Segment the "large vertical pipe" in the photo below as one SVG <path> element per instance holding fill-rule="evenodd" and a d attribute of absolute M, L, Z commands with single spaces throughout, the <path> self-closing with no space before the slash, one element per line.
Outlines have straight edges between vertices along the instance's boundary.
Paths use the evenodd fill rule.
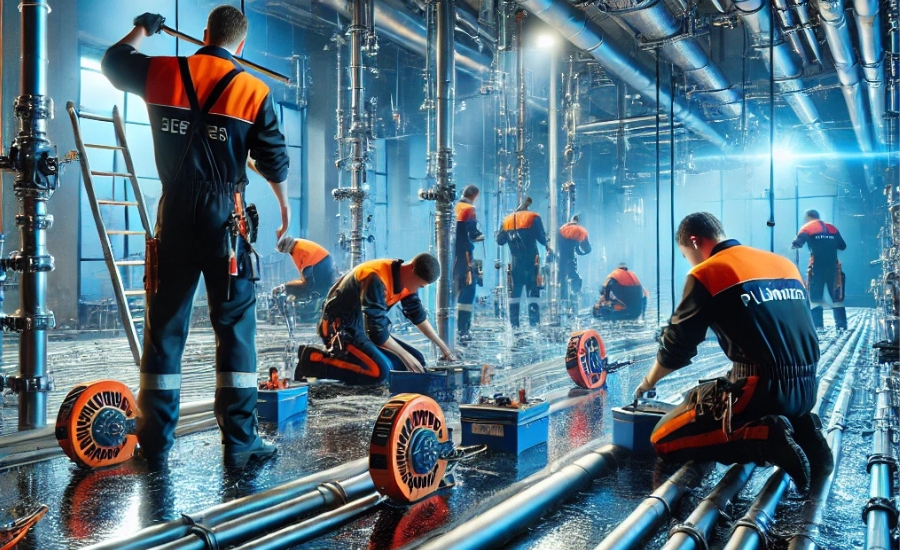
<path fill-rule="evenodd" d="M 566 127 L 566 145 L 564 153 L 566 160 L 567 179 L 563 186 L 563 190 L 566 195 L 566 219 L 570 219 L 574 214 L 574 200 L 576 186 L 574 180 L 574 171 L 577 158 L 576 145 L 576 130 L 578 122 L 579 95 L 577 77 L 574 71 L 574 56 L 569 56 L 569 68 L 567 77 L 565 97 L 566 103 L 565 121 Z"/>
<path fill-rule="evenodd" d="M 516 16 L 517 27 L 516 34 L 516 59 L 517 81 L 517 123 L 516 144 L 517 166 L 517 205 L 522 204 L 527 184 L 527 160 L 525 156 L 525 148 L 526 134 L 525 129 L 526 117 L 525 71 L 524 67 L 523 28 L 525 14 L 524 10 L 518 10 Z"/>
<path fill-rule="evenodd" d="M 436 183 L 437 190 L 436 205 L 436 237 L 438 257 L 442 268 L 437 288 L 437 326 L 439 336 L 445 341 L 450 341 L 450 255 L 451 203 L 455 196 L 455 189 L 452 178 L 453 152 L 453 121 L 455 105 L 455 71 L 454 50 L 456 9 L 454 0 L 437 0 L 436 51 L 436 154 L 437 158 Z"/>
<path fill-rule="evenodd" d="M 350 258 L 351 268 L 363 261 L 362 235 L 363 221 L 363 204 L 365 196 L 366 170 L 368 147 L 368 136 L 363 101 L 364 92 L 363 45 L 367 37 L 366 22 L 366 2 L 375 0 L 352 0 L 352 23 L 349 30 L 350 38 L 350 72 L 351 84 L 350 105 L 351 117 L 349 133 L 351 148 L 351 178 L 350 209 L 351 225 L 350 248 Z"/>
<path fill-rule="evenodd" d="M 890 517 L 887 508 L 895 509 L 891 499 L 892 476 L 890 468 L 892 462 L 891 439 L 891 419 L 890 390 L 887 386 L 877 389 L 876 409 L 874 420 L 875 430 L 873 444 L 873 453 L 869 459 L 868 469 L 870 473 L 870 499 L 864 511 L 864 517 L 866 525 L 866 540 L 865 549 L 870 550 L 889 550 L 893 548 Z"/>
<path fill-rule="evenodd" d="M 559 189 L 558 185 L 559 129 L 558 113 L 559 91 L 559 79 L 558 56 L 559 52 L 556 48 L 552 48 L 550 54 L 550 72 L 548 114 L 548 180 L 549 202 L 549 240 L 551 249 L 557 252 L 557 237 L 559 229 L 559 208 L 558 203 Z M 550 304 L 550 314 L 555 319 L 559 297 L 558 292 L 557 277 L 553 276 L 548 282 L 549 288 L 548 297 Z"/>

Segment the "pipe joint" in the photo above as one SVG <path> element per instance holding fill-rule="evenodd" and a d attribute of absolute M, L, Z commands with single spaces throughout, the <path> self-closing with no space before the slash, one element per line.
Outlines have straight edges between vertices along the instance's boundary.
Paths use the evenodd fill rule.
<path fill-rule="evenodd" d="M 0 377 L 0 390 L 8 388 L 16 394 L 41 392 L 45 393 L 55 389 L 55 384 L 53 378 L 49 375 L 34 377 L 20 377 L 14 376 Z"/>
<path fill-rule="evenodd" d="M 364 190 L 360 189 L 355 190 L 350 188 L 337 188 L 332 191 L 333 198 L 338 201 L 352 200 L 353 201 L 360 201 L 364 200 L 368 197 L 368 193 Z"/>
<path fill-rule="evenodd" d="M 891 455 L 878 453 L 879 454 L 872 454 L 867 461 L 866 469 L 867 473 L 871 473 L 872 467 L 878 465 L 887 465 L 891 473 L 894 474 L 898 471 L 898 460 Z"/>
<path fill-rule="evenodd" d="M 677 524 L 670 529 L 669 534 L 669 538 L 672 538 L 675 534 L 683 533 L 692 539 L 700 550 L 709 550 L 709 546 L 706 537 L 703 532 L 690 522 Z"/>
<path fill-rule="evenodd" d="M 883 497 L 871 497 L 864 507 L 862 515 L 864 524 L 868 524 L 869 516 L 871 512 L 881 512 L 887 514 L 889 528 L 892 530 L 896 528 L 898 523 L 898 510 L 893 500 Z"/>
<path fill-rule="evenodd" d="M 771 548 L 768 534 L 773 523 L 773 518 L 762 509 L 751 509 L 744 517 L 734 523 L 731 532 L 731 537 L 741 527 L 749 529 L 755 532 L 758 536 L 761 542 L 761 547 L 766 548 Z"/>
<path fill-rule="evenodd" d="M 42 331 L 53 329 L 55 326 L 55 318 L 52 312 L 44 314 L 8 315 L 0 314 L 0 330 L 11 332 Z"/>

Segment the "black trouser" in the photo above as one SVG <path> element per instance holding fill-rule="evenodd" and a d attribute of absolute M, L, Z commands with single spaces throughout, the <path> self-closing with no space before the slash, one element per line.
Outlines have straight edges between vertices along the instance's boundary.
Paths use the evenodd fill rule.
<path fill-rule="evenodd" d="M 292 296 L 300 300 L 307 300 L 314 299 L 316 294 L 320 297 L 324 298 L 327 294 L 334 281 L 334 263 L 331 256 L 328 256 L 318 263 L 311 267 L 310 274 L 304 282 L 299 279 L 291 281 L 285 284 L 285 292 L 288 296 Z"/>
<path fill-rule="evenodd" d="M 827 290 L 832 303 L 832 308 L 836 327 L 840 329 L 847 329 L 846 311 L 843 304 L 844 296 L 844 275 L 837 264 L 833 266 L 817 265 L 809 265 L 807 274 L 808 280 L 809 297 L 814 324 L 817 329 L 824 328 L 824 314 L 823 307 L 824 291 Z"/>
<path fill-rule="evenodd" d="M 598 302 L 592 307 L 592 313 L 595 318 L 607 320 L 635 320 L 639 318 L 643 315 L 646 308 L 646 297 L 642 296 L 640 305 L 635 304 L 630 306 L 627 304 L 618 300 L 606 303 Z"/>
<path fill-rule="evenodd" d="M 216 336 L 216 386 L 214 410 L 224 444 L 236 452 L 257 442 L 257 407 L 256 304 L 254 284 L 250 279 L 252 258 L 240 239 L 237 253 L 239 272 L 237 277 L 229 277 L 225 224 L 228 214 L 233 211 L 233 200 L 226 195 L 204 194 L 192 202 L 183 196 L 167 196 L 165 192 L 159 206 L 158 237 L 158 285 L 156 293 L 147 295 L 146 321 L 141 369 L 137 437 L 145 453 L 165 453 L 173 446 L 175 428 L 178 420 L 181 382 L 181 362 L 190 323 L 194 295 L 202 273 L 206 286 L 210 320 Z"/>
<path fill-rule="evenodd" d="M 298 353 L 298 365 L 294 375 L 297 380 L 308 377 L 339 380 L 349 385 L 373 385 L 386 382 L 391 370 L 408 370 L 397 354 L 378 346 L 367 340 L 343 344 L 343 350 L 330 353 L 311 346 L 300 346 Z M 394 340 L 425 367 L 425 358 L 419 351 L 395 337 Z"/>
<path fill-rule="evenodd" d="M 560 299 L 565 300 L 569 299 L 569 292 L 570 288 L 569 284 L 571 281 L 571 292 L 574 294 L 580 294 L 582 286 L 582 280 L 578 273 L 576 259 L 560 260 L 557 280 L 560 287 Z"/>
<path fill-rule="evenodd" d="M 764 449 L 769 429 L 760 422 L 762 418 L 771 415 L 783 415 L 791 421 L 797 435 L 794 440 L 806 451 L 817 437 L 815 433 L 806 433 L 814 424 L 809 414 L 816 400 L 815 365 L 795 368 L 784 378 L 773 378 L 770 374 L 733 378 L 732 399 L 737 399 L 733 403 L 730 423 L 727 422 L 723 393 L 729 389 L 727 380 L 721 379 L 704 383 L 689 391 L 683 403 L 664 416 L 655 427 L 651 439 L 658 455 L 666 459 L 675 461 L 700 460 L 711 460 L 726 464 L 765 461 Z"/>
<path fill-rule="evenodd" d="M 510 322 L 513 327 L 519 327 L 520 300 L 522 289 L 526 290 L 526 302 L 528 309 L 529 324 L 534 327 L 540 324 L 540 306 L 538 302 L 540 295 L 540 290 L 537 285 L 537 277 L 535 261 L 535 257 L 529 254 L 526 258 L 513 255 L 511 272 L 512 278 L 512 285 L 510 289 L 509 306 Z"/>
<path fill-rule="evenodd" d="M 457 292 L 457 331 L 459 335 L 467 335 L 469 332 L 474 309 L 474 304 L 476 293 L 476 284 L 473 279 L 471 284 L 467 284 L 466 277 L 456 278 Z"/>

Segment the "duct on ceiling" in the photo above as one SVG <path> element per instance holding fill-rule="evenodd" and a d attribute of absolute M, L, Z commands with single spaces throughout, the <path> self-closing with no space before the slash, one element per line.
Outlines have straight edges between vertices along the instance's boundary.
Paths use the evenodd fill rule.
<path fill-rule="evenodd" d="M 885 143 L 884 123 L 885 115 L 884 54 L 881 40 L 881 25 L 878 0 L 854 0 L 854 8 L 860 45 L 859 51 L 863 61 L 862 68 L 869 101 L 875 136 L 880 143 Z"/>
<path fill-rule="evenodd" d="M 636 59 L 627 53 L 625 49 L 609 40 L 604 31 L 580 11 L 565 0 L 517 0 L 520 5 L 559 32 L 574 45 L 593 57 L 601 64 L 608 73 L 616 76 L 647 98 L 653 98 L 656 94 L 656 77 Z M 727 144 L 725 138 L 694 112 L 682 100 L 674 100 L 674 116 L 683 122 L 684 127 L 721 148 Z M 666 105 L 670 100 L 669 91 L 661 88 L 659 95 L 661 103 Z"/>
<path fill-rule="evenodd" d="M 660 42 L 659 51 L 663 56 L 682 70 L 689 81 L 699 88 L 697 92 L 710 98 L 719 105 L 721 111 L 727 118 L 739 118 L 741 114 L 741 94 L 730 84 L 722 71 L 712 61 L 706 51 L 696 38 L 686 33 L 682 34 L 682 25 L 666 5 L 658 0 L 600 0 L 606 12 L 622 22 L 644 40 L 654 42 Z"/>

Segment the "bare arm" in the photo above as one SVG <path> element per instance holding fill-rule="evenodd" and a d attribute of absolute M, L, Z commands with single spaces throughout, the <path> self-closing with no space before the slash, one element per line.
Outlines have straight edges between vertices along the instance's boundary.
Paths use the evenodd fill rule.
<path fill-rule="evenodd" d="M 417 329 L 418 329 L 441 350 L 443 356 L 442 359 L 447 360 L 453 360 L 453 355 L 451 349 L 447 345 L 438 335 L 428 320 L 427 319 L 416 325 Z"/>
<path fill-rule="evenodd" d="M 275 182 L 267 180 L 279 203 L 281 220 L 281 225 L 276 232 L 276 238 L 280 239 L 283 234 L 289 229 L 291 218 L 291 213 L 289 208 L 287 192 L 287 181 Z M 248 167 L 253 171 L 261 176 L 265 179 L 265 177 L 258 169 L 255 162 L 252 158 L 248 158 Z"/>
<path fill-rule="evenodd" d="M 116 43 L 117 45 L 122 44 L 131 46 L 137 50 L 144 38 L 148 36 L 145 27 L 138 25 L 133 28 L 129 33 Z"/>

